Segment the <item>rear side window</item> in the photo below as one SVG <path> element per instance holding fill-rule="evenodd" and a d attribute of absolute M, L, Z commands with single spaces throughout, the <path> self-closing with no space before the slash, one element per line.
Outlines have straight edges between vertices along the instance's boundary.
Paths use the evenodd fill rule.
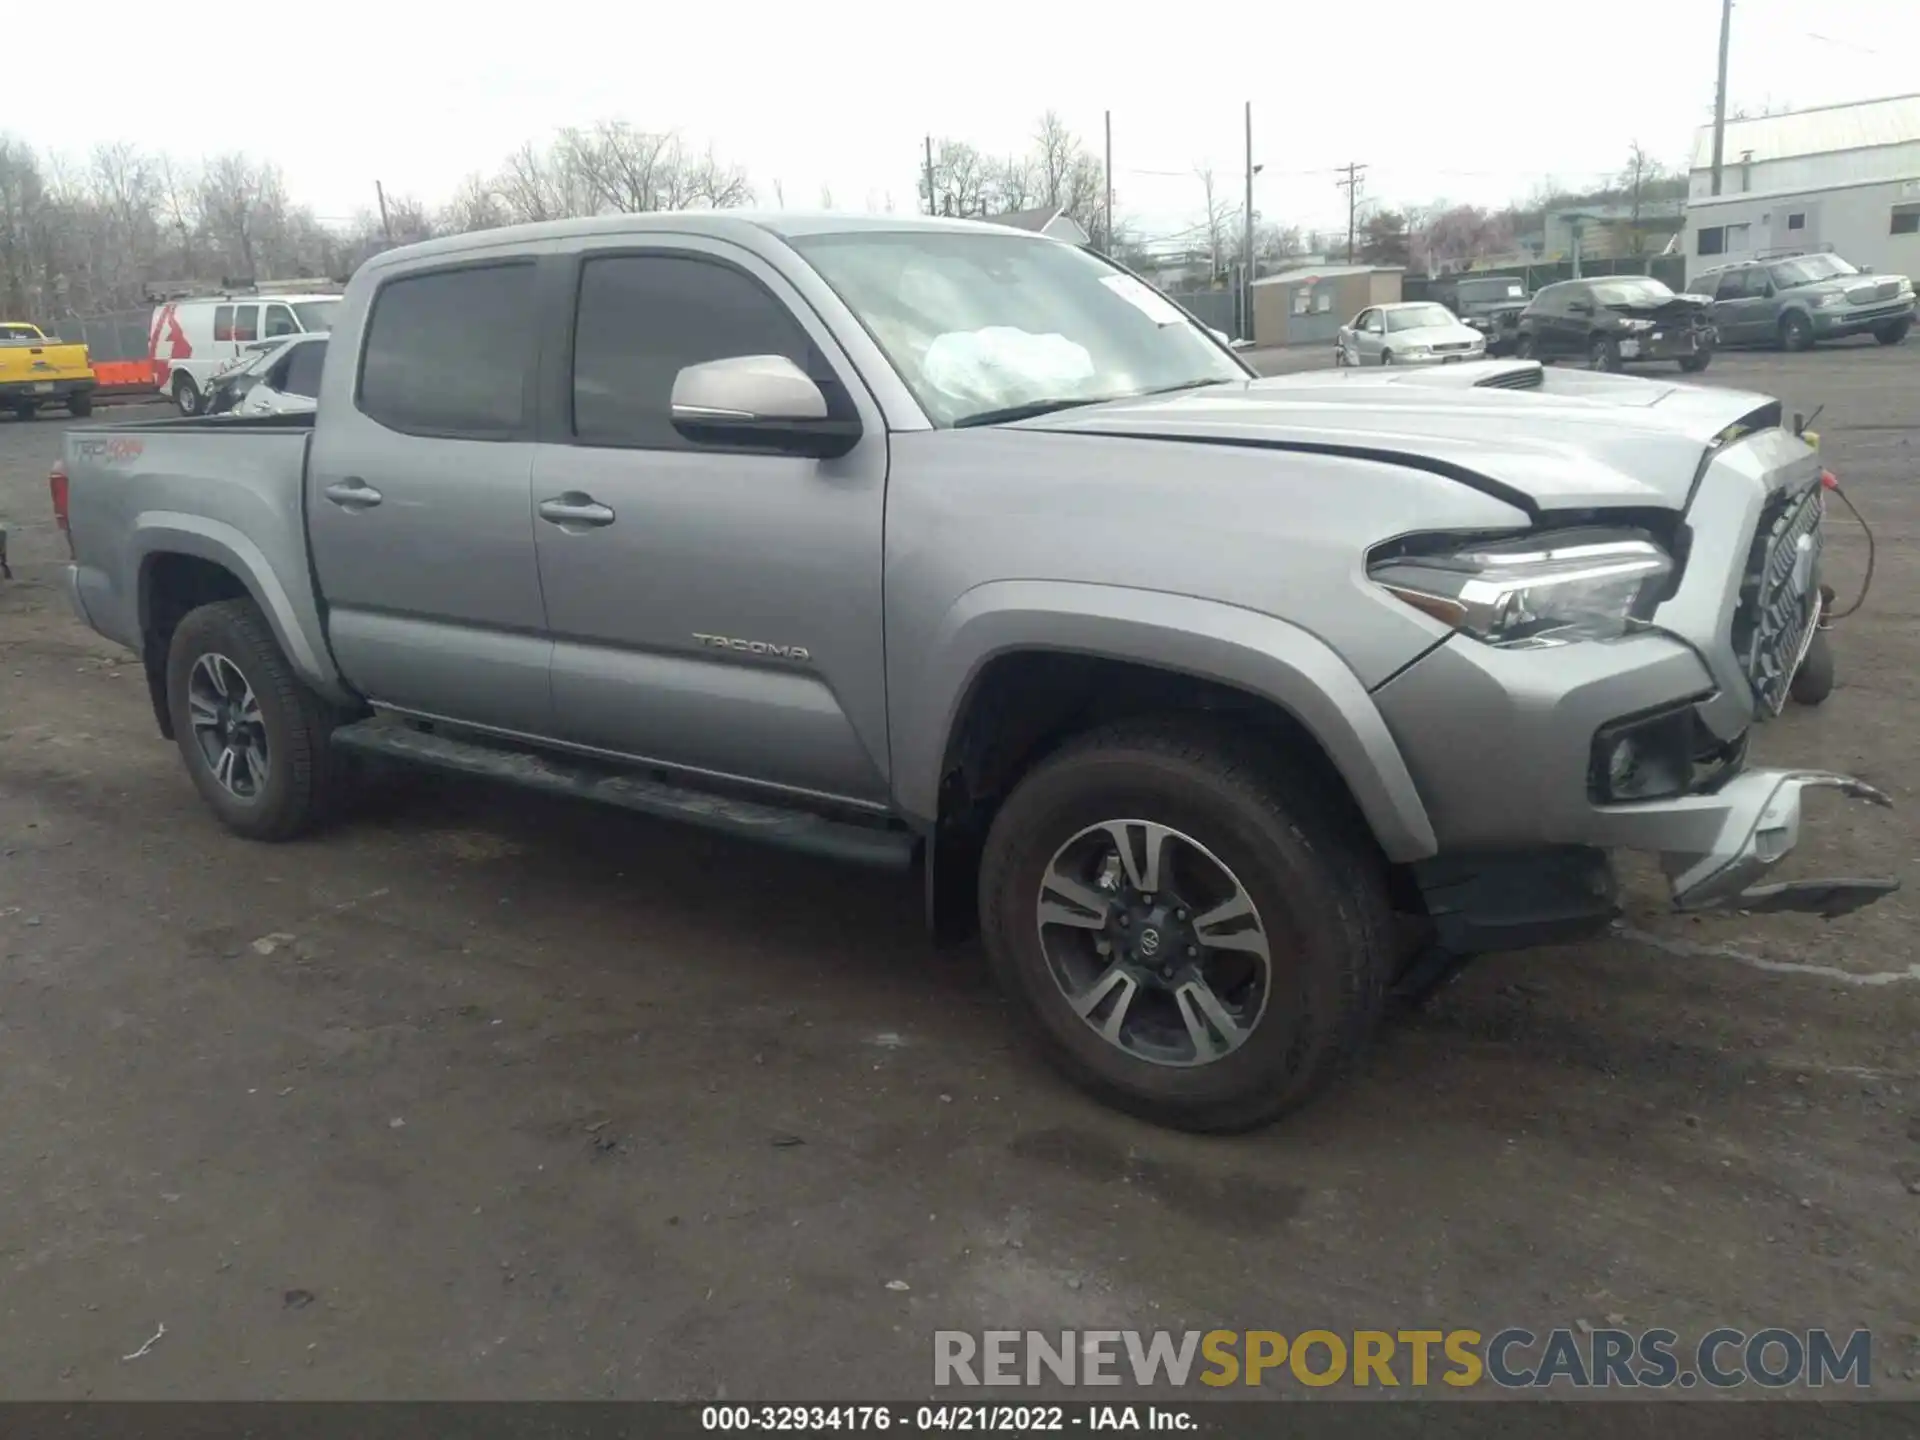
<path fill-rule="evenodd" d="M 232 339 L 237 342 L 252 342 L 259 339 L 258 326 L 259 305 L 239 305 L 234 311 Z"/>
<path fill-rule="evenodd" d="M 509 439 L 523 428 L 534 349 L 534 268 L 528 261 L 415 275 L 391 281 L 378 291 L 366 329 L 359 386 L 359 409 L 380 424 L 408 433 L 483 439 Z"/>
<path fill-rule="evenodd" d="M 218 305 L 214 311 L 213 337 L 216 342 L 231 342 L 234 338 L 234 307 L 230 305 Z"/>
<path fill-rule="evenodd" d="M 689 448 L 689 444 L 671 425 L 670 407 L 673 384 L 681 368 L 717 359 L 768 354 L 787 356 L 834 394 L 833 375 L 788 308 L 752 278 L 724 264 L 682 256 L 632 255 L 588 259 L 583 266 L 577 310 L 573 383 L 574 432 L 582 443 L 661 449 Z"/>
<path fill-rule="evenodd" d="M 266 307 L 264 337 L 273 338 L 298 333 L 300 328 L 296 322 L 292 312 L 286 305 L 277 304 Z"/>
<path fill-rule="evenodd" d="M 285 364 L 285 373 L 279 388 L 282 393 L 317 399 L 326 348 L 326 341 L 294 344 Z"/>

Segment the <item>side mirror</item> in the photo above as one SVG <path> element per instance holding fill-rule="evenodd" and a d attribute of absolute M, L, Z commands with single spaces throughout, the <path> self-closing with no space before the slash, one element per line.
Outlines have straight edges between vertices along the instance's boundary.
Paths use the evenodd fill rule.
<path fill-rule="evenodd" d="M 785 356 L 759 355 L 726 358 L 682 368 L 676 376 L 671 396 L 671 419 L 677 431 L 696 443 L 778 451 L 824 459 L 846 455 L 857 443 L 862 433 L 858 418 L 835 416 L 823 388 Z"/>
<path fill-rule="evenodd" d="M 1243 351 L 1255 348 L 1255 342 L 1250 338 L 1237 338 L 1230 342 L 1229 348 L 1236 351 Z"/>
<path fill-rule="evenodd" d="M 1571 301 L 1568 306 L 1569 313 L 1581 315 L 1594 315 L 1594 307 L 1590 302 L 1580 301 Z"/>

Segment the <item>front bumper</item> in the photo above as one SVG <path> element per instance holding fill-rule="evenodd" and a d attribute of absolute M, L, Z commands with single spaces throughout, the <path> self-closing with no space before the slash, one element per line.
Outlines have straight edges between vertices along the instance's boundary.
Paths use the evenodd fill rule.
<path fill-rule="evenodd" d="M 1711 328 L 1663 327 L 1620 339 L 1618 346 L 1622 361 L 1628 363 L 1655 363 L 1663 361 L 1674 361 L 1712 352 L 1716 336 Z"/>
<path fill-rule="evenodd" d="M 1707 469 L 1687 515 L 1694 540 L 1680 584 L 1654 616 L 1658 629 L 1619 640 L 1507 651 L 1456 635 L 1389 680 L 1373 696 L 1428 810 L 1441 857 L 1536 852 L 1557 847 L 1644 851 L 1658 855 L 1680 909 L 1804 910 L 1837 915 L 1897 889 L 1893 880 L 1810 881 L 1786 886 L 1755 883 L 1798 843 L 1804 792 L 1823 788 L 1885 806 L 1887 796 L 1852 777 L 1810 770 L 1743 770 L 1749 728 L 1774 708 L 1804 651 L 1804 636 L 1790 625 L 1778 636 L 1779 656 L 1754 669 L 1735 645 L 1752 547 L 1780 503 L 1805 494 L 1819 465 L 1813 452 L 1783 432 L 1766 432 L 1728 449 Z M 1614 802 L 1596 759 L 1604 734 L 1677 714 L 1688 726 L 1680 784 L 1656 798 Z M 1792 571 L 1796 585 L 1817 584 L 1815 546 L 1805 575 Z M 1782 526 L 1783 543 L 1797 547 L 1799 531 Z"/>
<path fill-rule="evenodd" d="M 1873 332 L 1890 325 L 1912 320 L 1915 312 L 1916 297 L 1910 295 L 1893 301 L 1876 303 L 1848 309 L 1813 309 L 1810 313 L 1815 335 L 1820 338 L 1840 338 Z"/>
<path fill-rule="evenodd" d="M 1466 350 L 1421 355 L 1396 353 L 1393 360 L 1397 364 L 1413 366 L 1466 363 L 1486 359 L 1484 348 L 1479 346 Z"/>

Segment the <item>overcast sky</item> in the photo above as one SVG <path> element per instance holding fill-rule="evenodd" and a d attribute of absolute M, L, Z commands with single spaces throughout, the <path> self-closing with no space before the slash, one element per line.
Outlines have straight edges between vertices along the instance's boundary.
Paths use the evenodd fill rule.
<path fill-rule="evenodd" d="M 1111 111 L 1117 212 L 1148 232 L 1189 224 L 1202 203 L 1194 169 L 1209 164 L 1237 195 L 1244 161 L 1243 102 L 1252 101 L 1257 211 L 1287 224 L 1345 228 L 1345 203 L 1332 170 L 1350 159 L 1368 164 L 1365 192 L 1384 201 L 1503 203 L 1549 178 L 1575 185 L 1617 172 L 1633 139 L 1667 162 L 1684 163 L 1694 127 L 1710 116 L 1720 0 L 1604 0 L 1591 6 L 1539 0 L 1213 0 L 1213 4 L 1128 6 L 974 0 L 962 5 L 833 0 L 735 5 L 582 0 L 540 8 L 494 0 L 469 5 L 329 1 L 188 7 L 208 28 L 191 36 L 174 29 L 164 6 L 93 3 L 69 44 L 37 31 L 35 63 L 8 66 L 0 124 L 38 147 L 81 157 L 96 142 L 122 140 L 188 157 L 237 147 L 280 163 L 293 196 L 325 219 L 343 220 L 372 201 L 374 180 L 438 205 L 468 172 L 487 171 L 521 142 L 606 117 L 680 133 L 748 170 L 762 203 L 802 208 L 914 208 L 923 135 L 958 137 L 1000 154 L 1025 149 L 1043 109 L 1055 108 L 1098 154 L 1104 112 Z M 1733 106 L 1826 104 L 1920 90 L 1920 0 L 1738 0 L 1729 89 Z"/>

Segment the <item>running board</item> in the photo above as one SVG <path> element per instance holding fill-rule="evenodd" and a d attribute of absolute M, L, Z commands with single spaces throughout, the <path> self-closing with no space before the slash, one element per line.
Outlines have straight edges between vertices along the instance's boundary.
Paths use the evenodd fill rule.
<path fill-rule="evenodd" d="M 806 810 L 784 808 L 681 787 L 551 753 L 506 748 L 422 731 L 376 716 L 335 730 L 332 743 L 348 750 L 627 809 L 849 863 L 894 870 L 908 869 L 915 856 L 916 838 L 907 832 L 834 820 Z"/>

